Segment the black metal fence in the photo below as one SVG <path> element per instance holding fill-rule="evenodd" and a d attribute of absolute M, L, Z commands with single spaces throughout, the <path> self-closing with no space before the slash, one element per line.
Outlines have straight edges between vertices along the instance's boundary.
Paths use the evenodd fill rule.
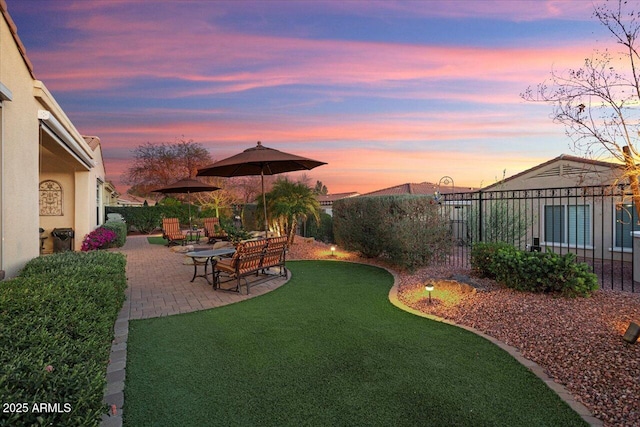
<path fill-rule="evenodd" d="M 630 191 L 625 185 L 615 186 L 586 186 L 582 187 L 484 191 L 444 194 L 439 197 L 441 213 L 449 218 L 454 247 L 446 262 L 459 267 L 469 267 L 471 245 L 476 242 L 506 242 L 523 250 L 540 251 L 552 251 L 559 254 L 575 253 L 580 261 L 590 264 L 597 275 L 602 288 L 635 292 L 640 292 L 640 285 L 634 283 L 633 242 L 632 231 L 640 231 L 636 211 L 632 205 Z"/>

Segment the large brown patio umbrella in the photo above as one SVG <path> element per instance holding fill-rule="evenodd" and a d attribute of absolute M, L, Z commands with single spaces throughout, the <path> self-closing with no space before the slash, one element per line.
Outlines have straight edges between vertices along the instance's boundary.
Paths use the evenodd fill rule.
<path fill-rule="evenodd" d="M 219 161 L 198 170 L 197 176 L 212 176 L 229 177 L 255 175 L 261 175 L 261 183 L 264 213 L 264 217 L 265 237 L 267 237 L 268 229 L 268 225 L 265 194 L 264 187 L 264 175 L 272 175 L 294 171 L 309 170 L 326 163 L 287 153 L 278 150 L 264 147 L 259 140 L 256 146 L 245 150 L 241 153 Z"/>
<path fill-rule="evenodd" d="M 186 178 L 175 182 L 165 187 L 154 190 L 151 191 L 167 194 L 173 193 L 188 194 L 189 218 L 189 229 L 191 229 L 191 201 L 190 194 L 196 192 L 218 191 L 221 188 L 201 182 L 194 179 Z"/>

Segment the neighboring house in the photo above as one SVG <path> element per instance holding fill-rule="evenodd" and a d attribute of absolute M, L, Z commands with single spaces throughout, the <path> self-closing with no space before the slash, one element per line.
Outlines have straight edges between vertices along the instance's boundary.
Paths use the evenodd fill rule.
<path fill-rule="evenodd" d="M 143 207 L 146 200 L 148 206 L 155 206 L 156 202 L 152 200 L 151 201 L 129 194 L 121 194 L 117 199 L 116 206 Z"/>
<path fill-rule="evenodd" d="M 51 231 L 55 228 L 72 228 L 76 234 L 72 246 L 79 251 L 83 236 L 93 230 L 102 219 L 99 208 L 102 191 L 99 186 L 104 183 L 104 168 L 99 150 L 99 140 L 92 142 L 96 148 L 91 147 L 74 126 L 43 83 L 36 78 L 24 47 L 18 37 L 16 27 L 7 11 L 5 0 L 0 0 L 0 211 L 2 215 L 0 222 L 0 269 L 5 270 L 8 277 L 15 276 L 28 260 L 40 254 L 40 239 L 39 228 L 43 228 L 45 251 L 52 248 Z"/>
<path fill-rule="evenodd" d="M 586 259 L 601 259 L 631 261 L 632 245 L 631 231 L 640 230 L 636 213 L 631 203 L 626 183 L 617 183 L 623 172 L 623 166 L 619 164 L 593 160 L 567 155 L 562 155 L 483 189 L 470 198 L 476 209 L 470 210 L 477 217 L 481 210 L 485 224 L 484 229 L 475 233 L 489 240 L 492 232 L 494 236 L 501 223 L 512 229 L 502 234 L 501 241 L 511 233 L 510 239 L 545 249 L 562 252 L 571 251 Z M 468 217 L 469 227 L 473 232 L 478 228 L 479 218 Z"/>
<path fill-rule="evenodd" d="M 322 195 L 318 195 L 317 199 L 319 202 L 321 210 L 327 214 L 332 216 L 332 209 L 333 203 L 337 200 L 358 196 L 360 194 L 356 192 L 348 192 L 346 193 L 341 193 Z"/>
<path fill-rule="evenodd" d="M 115 186 L 110 181 L 106 181 L 104 187 L 104 191 L 106 196 L 105 201 L 105 206 L 117 206 L 117 202 L 120 195 Z"/>
<path fill-rule="evenodd" d="M 105 169 L 100 140 L 97 136 L 85 136 L 83 137 L 88 146 L 93 150 L 96 163 L 95 172 L 95 188 L 96 206 L 95 225 L 96 227 L 102 224 L 106 221 L 105 214 L 105 206 L 109 206 L 113 200 L 119 196 L 113 184 L 106 181 L 106 169 Z"/>
<path fill-rule="evenodd" d="M 406 183 L 363 194 L 362 196 L 372 196 L 395 195 L 403 195 L 407 194 L 414 195 L 434 195 L 437 193 L 444 194 L 451 193 L 472 191 L 474 188 L 466 187 L 457 187 L 450 185 L 440 185 L 428 182 L 424 182 L 420 183 Z"/>

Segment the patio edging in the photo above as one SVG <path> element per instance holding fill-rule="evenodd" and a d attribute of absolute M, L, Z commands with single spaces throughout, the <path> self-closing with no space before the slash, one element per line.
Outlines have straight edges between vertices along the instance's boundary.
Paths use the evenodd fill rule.
<path fill-rule="evenodd" d="M 114 338 L 112 343 L 106 377 L 107 381 L 104 393 L 103 401 L 108 407 L 108 413 L 103 415 L 100 423 L 100 427 L 123 427 L 124 390 L 126 374 L 127 346 L 129 326 L 131 295 L 131 286 L 127 285 L 126 297 L 114 326 Z"/>

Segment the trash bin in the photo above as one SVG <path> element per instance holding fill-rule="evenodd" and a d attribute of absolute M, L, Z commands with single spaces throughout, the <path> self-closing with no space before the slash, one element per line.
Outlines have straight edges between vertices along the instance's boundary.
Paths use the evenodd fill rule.
<path fill-rule="evenodd" d="M 53 252 L 55 253 L 73 250 L 73 244 L 74 232 L 72 228 L 54 228 L 51 233 L 53 237 Z"/>

